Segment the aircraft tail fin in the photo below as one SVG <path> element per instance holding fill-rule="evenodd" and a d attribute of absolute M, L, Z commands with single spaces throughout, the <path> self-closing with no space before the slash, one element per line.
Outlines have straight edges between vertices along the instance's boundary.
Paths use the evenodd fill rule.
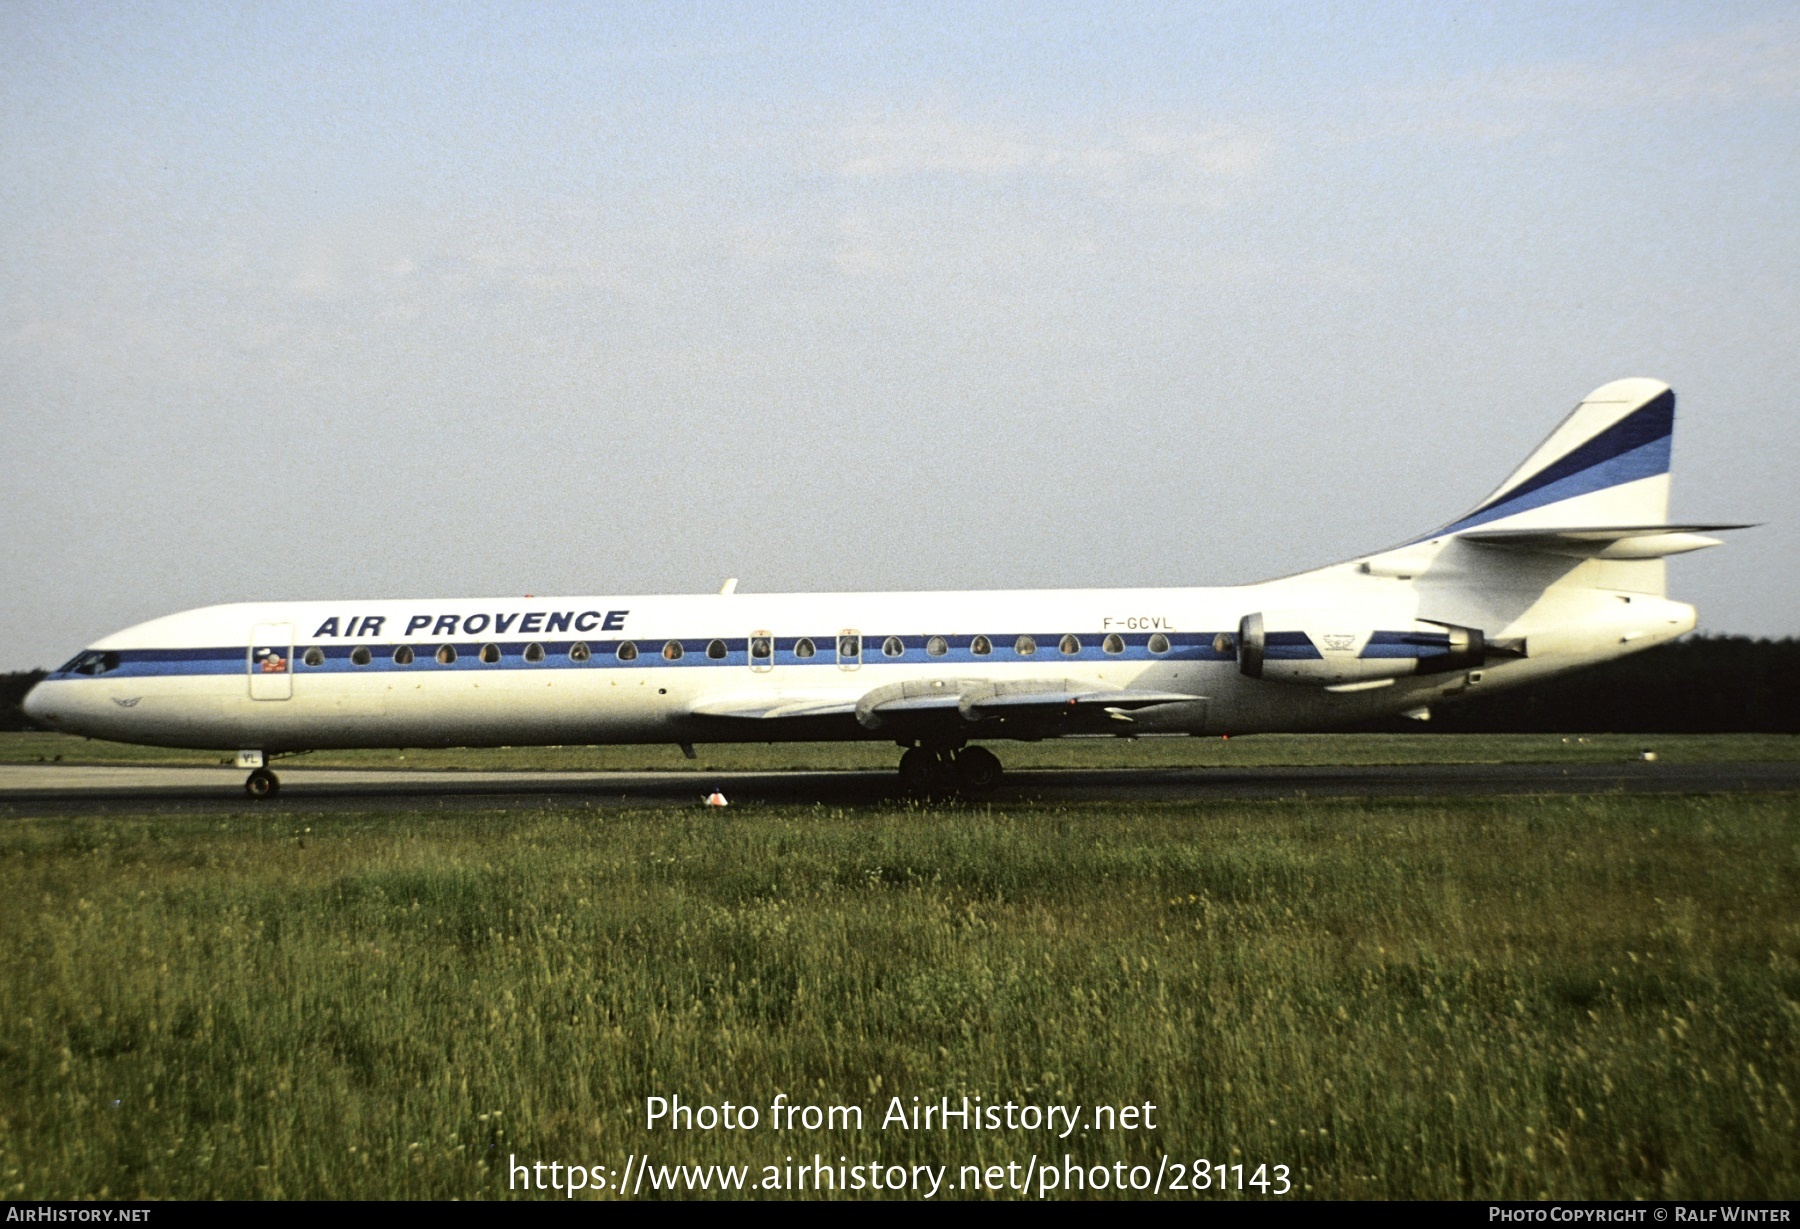
<path fill-rule="evenodd" d="M 1529 558 L 1559 557 L 1589 563 L 1570 572 L 1566 563 L 1558 569 L 1556 583 L 1570 586 L 1614 588 L 1657 594 L 1665 592 L 1664 558 L 1720 544 L 1706 532 L 1747 527 L 1739 524 L 1671 524 L 1668 520 L 1671 445 L 1676 397 L 1667 385 L 1654 379 L 1630 378 L 1611 382 L 1591 392 L 1504 482 L 1474 508 L 1443 528 L 1360 562 L 1365 573 L 1411 577 L 1432 572 L 1445 577 L 1466 566 L 1513 571 L 1532 568 Z M 1445 571 L 1436 565 L 1452 541 L 1476 546 L 1481 554 L 1451 551 L 1458 567 Z"/>
<path fill-rule="evenodd" d="M 1654 379 L 1630 378 L 1611 382 L 1590 393 L 1550 435 L 1494 492 L 1462 517 L 1429 536 L 1435 537 L 1471 531 L 1663 525 L 1667 520 L 1675 395 L 1667 385 Z"/>

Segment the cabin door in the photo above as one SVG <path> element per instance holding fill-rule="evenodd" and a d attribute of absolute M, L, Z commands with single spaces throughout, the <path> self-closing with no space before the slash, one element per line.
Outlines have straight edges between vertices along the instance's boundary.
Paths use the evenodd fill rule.
<path fill-rule="evenodd" d="M 250 698 L 254 700 L 286 700 L 291 698 L 292 688 L 294 629 L 291 623 L 261 623 L 254 625 L 247 657 L 247 666 Z"/>

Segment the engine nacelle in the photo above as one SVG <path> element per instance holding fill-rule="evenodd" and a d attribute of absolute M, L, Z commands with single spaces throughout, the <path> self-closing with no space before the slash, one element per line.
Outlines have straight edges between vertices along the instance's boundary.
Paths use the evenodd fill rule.
<path fill-rule="evenodd" d="M 1397 620 L 1389 624 L 1371 625 L 1365 612 L 1340 613 L 1327 609 L 1252 613 L 1240 621 L 1236 646 L 1239 668 L 1247 677 L 1321 687 L 1376 681 L 1480 667 L 1488 657 L 1488 646 L 1482 630 L 1426 620 Z"/>

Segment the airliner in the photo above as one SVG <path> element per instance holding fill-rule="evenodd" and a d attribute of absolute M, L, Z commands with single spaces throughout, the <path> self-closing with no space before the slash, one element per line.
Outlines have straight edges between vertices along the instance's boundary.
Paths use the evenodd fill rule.
<path fill-rule="evenodd" d="M 1719 544 L 1708 532 L 1745 526 L 1667 523 L 1675 394 L 1661 381 L 1631 377 L 1599 387 L 1490 495 L 1457 520 L 1390 549 L 1268 582 L 1233 587 L 768 595 L 722 591 L 704 595 L 321 601 L 216 605 L 151 620 L 96 641 L 39 683 L 24 701 L 28 716 L 48 729 L 129 743 L 236 751 L 251 798 L 276 795 L 275 757 L 316 749 L 663 743 L 741 742 L 883 740 L 897 744 L 904 788 L 926 795 L 991 789 L 1003 770 L 988 742 L 1106 734 L 1130 737 L 1328 730 L 1398 715 L 1427 719 L 1434 704 L 1467 699 L 1653 647 L 1695 627 L 1696 609 L 1666 597 L 1665 557 Z"/>

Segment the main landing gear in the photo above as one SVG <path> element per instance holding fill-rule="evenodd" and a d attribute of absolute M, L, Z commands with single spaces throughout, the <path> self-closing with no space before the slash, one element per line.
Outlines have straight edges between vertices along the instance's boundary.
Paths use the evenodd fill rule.
<path fill-rule="evenodd" d="M 273 797 L 279 792 L 280 784 L 278 776 L 266 767 L 259 767 L 250 773 L 245 783 L 245 791 L 252 800 L 262 800 Z"/>
<path fill-rule="evenodd" d="M 902 784 L 908 794 L 920 797 L 944 797 L 980 794 L 992 789 L 999 783 L 1003 771 L 1001 763 L 993 753 L 980 746 L 955 748 L 919 745 L 911 747 L 900 757 L 899 772 Z"/>

